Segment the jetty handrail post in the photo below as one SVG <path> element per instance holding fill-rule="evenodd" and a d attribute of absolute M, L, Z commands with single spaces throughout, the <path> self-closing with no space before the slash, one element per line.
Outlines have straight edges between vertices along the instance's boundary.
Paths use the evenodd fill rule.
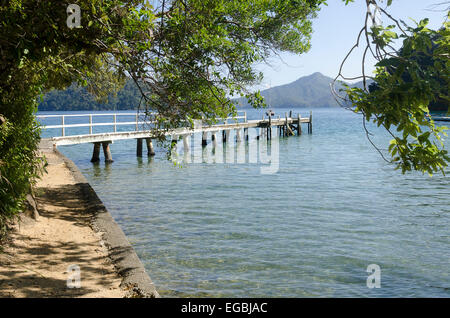
<path fill-rule="evenodd" d="M 63 114 L 61 118 L 62 118 L 61 126 L 62 124 L 62 136 L 65 136 L 65 117 Z"/>
<path fill-rule="evenodd" d="M 301 123 L 301 115 L 299 112 L 298 117 L 298 121 L 297 134 L 300 135 L 302 134 Z"/>
<path fill-rule="evenodd" d="M 245 110 L 244 112 L 244 121 L 246 124 L 247 120 L 247 115 Z"/>
<path fill-rule="evenodd" d="M 284 130 L 285 128 L 285 134 L 283 135 L 288 136 L 288 128 L 287 130 L 288 124 L 288 116 L 286 111 L 285 114 L 285 123 L 284 128 L 285 126 Z"/>
<path fill-rule="evenodd" d="M 136 131 L 138 131 L 138 113 L 136 113 Z"/>
<path fill-rule="evenodd" d="M 92 114 L 90 114 L 89 117 L 89 134 L 92 134 L 93 129 L 92 126 L 93 121 L 92 120 Z"/>
<path fill-rule="evenodd" d="M 117 118 L 116 114 L 113 115 L 114 125 L 114 132 L 117 132 L 117 127 L 116 122 L 117 124 L 116 118 L 117 120 L 116 116 Z"/>

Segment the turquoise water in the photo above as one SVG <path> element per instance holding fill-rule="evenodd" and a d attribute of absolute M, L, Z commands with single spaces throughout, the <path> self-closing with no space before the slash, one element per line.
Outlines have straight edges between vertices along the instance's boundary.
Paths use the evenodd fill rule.
<path fill-rule="evenodd" d="M 320 109 L 313 112 L 313 134 L 308 136 L 305 124 L 303 135 L 279 139 L 279 168 L 276 174 L 261 174 L 262 163 L 185 163 L 180 167 L 166 160 L 166 150 L 157 147 L 155 159 L 135 158 L 135 140 L 117 141 L 111 145 L 114 164 L 90 164 L 92 145 L 63 146 L 59 149 L 77 164 L 128 237 L 162 296 L 185 297 L 197 296 L 234 297 L 450 297 L 449 261 L 450 249 L 450 177 L 437 174 L 432 177 L 418 173 L 402 174 L 384 161 L 367 140 L 363 130 L 361 117 L 341 109 Z M 381 288 L 369 289 L 366 284 L 368 264 L 378 264 L 381 269 Z M 374 140 L 382 148 L 386 148 L 389 140 L 385 133 L 370 126 Z M 260 118 L 263 111 L 249 111 L 249 118 Z M 302 116 L 307 116 L 309 111 L 298 109 Z M 225 156 L 235 149 L 229 146 L 225 151 Z M 276 110 L 283 117 L 286 110 Z M 252 139 L 251 146 L 259 143 Z"/>

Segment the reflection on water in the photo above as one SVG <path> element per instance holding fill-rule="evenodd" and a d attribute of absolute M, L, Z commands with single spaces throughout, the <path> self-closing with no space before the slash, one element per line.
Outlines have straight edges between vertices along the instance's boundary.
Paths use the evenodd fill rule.
<path fill-rule="evenodd" d="M 273 153 L 273 144 L 269 151 L 255 140 L 257 131 L 248 143 L 243 141 L 237 147 L 219 142 L 215 150 L 211 143 L 204 149 L 193 147 L 188 158 L 182 151 L 183 141 L 179 142 L 182 165 L 176 165 L 166 160 L 166 150 L 156 147 L 155 158 L 136 158 L 136 142 L 118 141 L 111 145 L 114 164 L 90 164 L 92 145 L 67 146 L 59 148 L 78 165 L 129 238 L 162 296 L 297 297 L 335 296 L 340 297 L 368 296 L 373 297 L 421 297 L 450 296 L 449 258 L 450 252 L 450 237 L 449 178 L 440 174 L 430 177 L 415 172 L 403 175 L 384 162 L 366 139 L 358 116 L 339 110 L 314 110 L 314 134 L 278 139 L 279 168 L 275 174 L 262 174 L 260 152 Z M 375 263 L 381 267 L 381 288 L 367 289 L 367 266 Z M 369 125 L 377 145 L 385 149 L 390 137 Z M 200 153 L 201 161 L 195 160 L 195 153 Z M 256 111 L 253 118 L 261 118 Z"/>

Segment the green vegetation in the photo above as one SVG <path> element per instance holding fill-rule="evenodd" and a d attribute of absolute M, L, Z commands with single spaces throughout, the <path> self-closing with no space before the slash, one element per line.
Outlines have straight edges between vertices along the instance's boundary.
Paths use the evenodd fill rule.
<path fill-rule="evenodd" d="M 54 88 L 63 89 L 75 81 L 85 85 L 101 99 L 120 85 L 123 78 L 121 70 L 109 67 L 108 63 L 113 60 L 113 53 L 119 49 L 120 45 L 116 39 L 122 38 L 124 26 L 129 20 L 123 13 L 135 7 L 138 1 L 130 1 L 127 6 L 118 1 L 78 1 L 84 12 L 86 20 L 97 20 L 98 24 L 89 28 L 69 29 L 66 24 L 67 14 L 67 4 L 57 1 L 11 0 L 13 1 L 0 1 L 0 43 L 1 47 L 0 62 L 0 115 L 2 119 L 0 123 L 0 237 L 6 233 L 8 224 L 23 208 L 23 202 L 40 173 L 41 162 L 36 151 L 39 143 L 39 128 L 34 116 L 37 109 L 37 97 L 45 91 Z M 116 33 L 112 34 L 109 27 L 102 25 L 106 21 L 116 26 Z M 108 43 L 108 47 L 99 47 L 98 41 Z M 117 10 L 119 3 L 123 11 Z M 109 16 L 104 21 L 103 16 Z"/>
<path fill-rule="evenodd" d="M 39 140 L 39 128 L 33 116 L 37 106 L 36 99 L 36 94 L 39 92 L 35 87 L 34 90 L 29 89 L 25 91 L 28 95 L 17 96 L 14 92 L 10 93 L 1 91 L 0 96 L 1 103 L 8 101 L 8 108 L 3 108 L 1 112 L 0 125 L 0 239 L 7 230 L 7 221 L 22 210 L 22 205 L 26 195 L 30 192 L 32 183 L 39 174 L 40 170 L 40 160 L 36 157 L 37 144 Z"/>
<path fill-rule="evenodd" d="M 87 110 L 91 111 L 108 110 L 128 110 L 137 109 L 139 105 L 141 94 L 137 87 L 131 79 L 128 79 L 123 88 L 118 91 L 117 94 L 109 94 L 107 100 L 103 101 L 98 101 L 93 95 L 88 92 L 87 88 L 74 83 L 65 90 L 53 90 L 44 95 L 42 102 L 38 106 L 38 111 L 74 111 Z"/>
<path fill-rule="evenodd" d="M 173 128 L 187 119 L 205 118 L 210 122 L 235 112 L 235 104 L 227 96 L 246 96 L 250 105 L 257 107 L 265 105 L 260 92 L 250 93 L 248 88 L 258 84 L 262 76 L 253 66 L 266 60 L 275 52 L 285 51 L 300 54 L 310 49 L 311 21 L 326 0 L 162 0 L 160 8 L 154 8 L 142 0 L 74 0 L 81 10 L 81 26 L 68 25 L 67 3 L 56 0 L 0 0 L 0 114 L 2 118 L 0 125 L 0 234 L 5 233 L 7 221 L 20 211 L 25 196 L 39 173 L 36 151 L 39 140 L 39 129 L 34 118 L 37 107 L 37 98 L 54 89 L 64 89 L 74 84 L 85 87 L 99 102 L 109 100 L 114 104 L 124 106 L 119 100 L 130 96 L 118 94 L 128 78 L 132 79 L 140 93 L 138 107 L 158 113 L 158 128 Z M 357 111 L 365 112 L 367 120 L 374 120 L 388 129 L 394 125 L 403 134 L 403 138 L 397 137 L 390 150 L 403 171 L 413 169 L 430 172 L 445 167 L 448 156 L 431 138 L 439 139 L 441 131 L 424 119 L 428 103 L 434 99 L 437 72 L 442 69 L 448 85 L 448 25 L 441 31 L 440 48 L 432 52 L 436 62 L 423 70 L 413 57 L 416 51 L 430 54 L 426 49 L 436 33 L 422 24 L 404 34 L 404 52 L 396 58 L 400 64 L 396 66 L 390 62 L 392 56 L 381 53 L 397 35 L 389 28 L 374 27 L 362 29 L 380 51 L 378 73 L 375 79 L 380 88 L 373 94 L 367 90 L 365 78 L 363 89 L 353 88 L 348 90 L 349 99 Z M 389 65 L 400 67 L 411 74 L 412 83 L 404 84 L 397 72 L 390 74 L 384 69 Z M 43 103 L 48 107 L 57 109 L 57 95 Z M 72 101 L 72 108 L 82 107 L 83 102 Z M 125 93 L 134 91 L 130 86 L 126 86 Z M 77 86 L 72 86 L 68 93 L 78 90 Z M 421 124 L 431 130 L 422 132 Z M 367 5 L 376 3 L 368 0 Z"/>
<path fill-rule="evenodd" d="M 366 51 L 372 49 L 374 56 L 378 61 L 373 84 L 345 89 L 348 101 L 355 112 L 361 112 L 365 117 L 367 121 L 372 121 L 378 125 L 385 128 L 393 137 L 388 148 L 392 160 L 403 173 L 407 171 L 416 170 L 432 174 L 438 171 L 444 173 L 444 169 L 450 160 L 448 153 L 444 148 L 443 137 L 448 135 L 444 131 L 448 128 L 436 125 L 433 120 L 429 120 L 430 106 L 448 108 L 450 80 L 449 75 L 450 61 L 448 52 L 450 52 L 450 23 L 445 23 L 443 27 L 436 31 L 429 29 L 427 19 L 421 20 L 414 28 L 390 18 L 397 23 L 398 32 L 395 32 L 396 24 L 385 27 L 378 25 L 372 25 L 368 33 L 373 39 L 374 49 L 368 44 Z M 392 44 L 397 39 L 403 39 L 401 49 L 395 50 Z"/>

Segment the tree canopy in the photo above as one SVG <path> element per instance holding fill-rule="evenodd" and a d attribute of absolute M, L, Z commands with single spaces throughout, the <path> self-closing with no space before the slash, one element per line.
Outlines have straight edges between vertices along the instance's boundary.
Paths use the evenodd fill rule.
<path fill-rule="evenodd" d="M 375 146 L 386 161 L 393 162 L 403 172 L 414 170 L 431 173 L 444 170 L 450 160 L 443 143 L 446 127 L 437 125 L 430 118 L 429 106 L 438 104 L 443 108 L 448 105 L 450 82 L 449 75 L 450 61 L 449 57 L 450 47 L 450 24 L 446 21 L 438 31 L 430 29 L 426 18 L 412 26 L 394 18 L 374 0 L 366 0 L 367 6 L 366 21 L 359 34 L 355 45 L 344 60 L 343 64 L 356 47 L 363 45 L 364 51 L 362 59 L 362 75 L 358 78 L 364 81 L 363 87 L 346 87 L 344 96 L 335 93 L 342 106 L 363 114 L 366 121 L 372 121 L 379 126 L 384 127 L 393 138 L 387 148 L 392 159 L 387 159 L 381 150 Z M 377 60 L 375 76 L 365 74 L 365 59 L 370 54 Z M 384 16 L 391 23 L 387 25 L 378 24 L 377 20 Z M 395 49 L 395 42 L 401 40 L 401 49 Z M 347 79 L 342 73 L 342 67 L 336 79 L 342 78 Z M 371 140 L 369 131 L 364 125 L 369 140 Z M 368 79 L 375 81 L 372 85 L 368 86 Z M 388 7 L 393 1 L 387 1 Z"/>
<path fill-rule="evenodd" d="M 263 104 L 259 94 L 248 94 L 247 87 L 257 82 L 262 76 L 251 67 L 254 63 L 265 60 L 272 52 L 283 51 L 301 53 L 310 49 L 311 21 L 323 0 L 238 0 L 162 0 L 158 9 L 141 0 L 73 0 L 69 8 L 67 3 L 56 0 L 0 0 L 0 112 L 2 119 L 0 130 L 0 232 L 5 230 L 6 220 L 20 211 L 23 199 L 39 172 L 39 162 L 36 153 L 39 137 L 39 128 L 34 117 L 37 105 L 37 96 L 53 88 L 63 89 L 75 82 L 85 86 L 100 99 L 119 89 L 128 75 L 138 85 L 141 96 L 140 105 L 143 109 L 159 112 L 160 127 L 172 127 L 185 120 L 203 117 L 209 119 L 226 116 L 234 111 L 234 106 L 227 96 L 234 95 L 247 95 L 255 106 Z M 79 8 L 81 21 L 73 21 L 74 8 Z"/>

